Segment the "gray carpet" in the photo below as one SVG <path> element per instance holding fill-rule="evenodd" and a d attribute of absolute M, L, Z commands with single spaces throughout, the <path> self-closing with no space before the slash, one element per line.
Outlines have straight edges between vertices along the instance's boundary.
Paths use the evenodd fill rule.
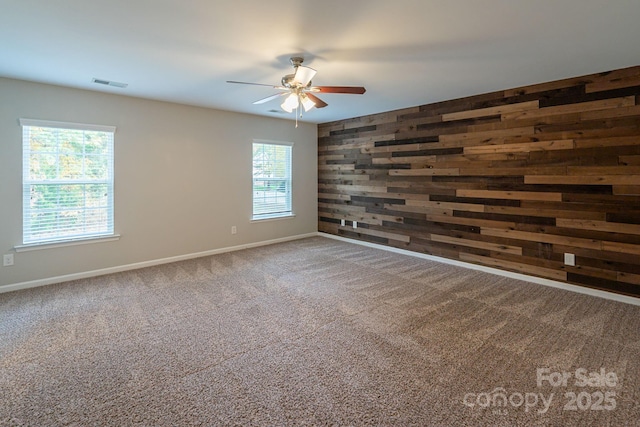
<path fill-rule="evenodd" d="M 625 426 L 640 425 L 640 307 L 633 306 L 319 237 L 0 295 L 0 425 L 54 426 L 123 425 L 372 425 L 469 426 L 484 425 Z M 576 369 L 609 374 L 609 383 L 579 386 Z M 570 376 L 566 385 L 549 383 L 564 371 Z M 548 375 L 537 385 L 537 368 L 548 368 Z"/>

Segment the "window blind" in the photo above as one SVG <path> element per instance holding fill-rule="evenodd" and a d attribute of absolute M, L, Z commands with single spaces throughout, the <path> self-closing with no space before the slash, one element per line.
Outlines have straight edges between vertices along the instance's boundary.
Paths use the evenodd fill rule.
<path fill-rule="evenodd" d="M 114 231 L 113 178 L 114 137 L 115 127 L 107 126 L 20 119 L 23 130 L 23 244 L 46 243 L 112 235 Z"/>
<path fill-rule="evenodd" d="M 292 144 L 288 143 L 256 141 L 253 144 L 253 219 L 258 219 L 292 215 L 292 175 L 291 171 L 292 155 Z"/>

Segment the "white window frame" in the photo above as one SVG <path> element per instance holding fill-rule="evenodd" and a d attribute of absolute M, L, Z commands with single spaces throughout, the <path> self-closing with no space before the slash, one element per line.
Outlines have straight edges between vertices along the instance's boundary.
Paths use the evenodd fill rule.
<path fill-rule="evenodd" d="M 258 221 L 294 217 L 293 206 L 293 149 L 294 143 L 292 142 L 255 139 L 252 144 L 252 212 L 251 221 Z M 264 183 L 264 178 L 256 178 L 255 173 L 255 161 L 253 157 L 254 148 L 258 144 L 263 145 L 284 146 L 289 148 L 287 163 L 285 166 L 284 177 L 276 177 L 272 179 L 279 181 L 285 180 L 285 196 L 284 208 L 278 204 L 273 205 L 274 209 L 269 211 L 265 208 L 256 212 L 256 199 L 260 193 L 257 189 L 257 182 Z M 263 189 L 262 196 L 264 200 L 266 196 Z"/>
<path fill-rule="evenodd" d="M 15 251 L 20 251 L 63 246 L 69 244 L 83 244 L 98 241 L 107 241 L 116 239 L 120 236 L 114 233 L 114 141 L 116 126 L 110 126 L 28 119 L 20 119 L 19 122 L 23 129 L 23 135 L 22 139 L 23 151 L 23 244 L 15 247 Z M 65 179 L 36 178 L 31 176 L 31 170 L 30 163 L 32 156 L 30 133 L 31 128 L 44 128 L 111 133 L 108 143 L 106 156 L 107 164 L 106 176 L 102 178 L 93 178 L 84 176 Z M 107 189 L 106 202 L 106 218 L 98 223 L 100 230 L 87 230 L 89 223 L 85 216 L 81 222 L 84 231 L 66 230 L 61 226 L 57 229 L 57 225 L 51 228 L 51 233 L 47 235 L 35 232 L 31 227 L 32 214 L 39 209 L 32 208 L 31 197 L 32 186 L 39 185 L 63 186 L 68 185 L 91 185 L 94 184 L 105 185 Z M 75 210 L 90 212 L 92 208 L 87 205 L 87 193 L 84 193 L 83 205 Z M 84 144 L 81 155 L 84 174 L 85 160 L 92 155 L 86 153 Z M 59 200 L 54 211 L 59 212 L 64 209 L 64 203 Z M 61 187 L 59 195 L 65 194 Z M 57 144 L 56 151 L 61 148 Z M 55 162 L 60 161 L 59 156 Z"/>

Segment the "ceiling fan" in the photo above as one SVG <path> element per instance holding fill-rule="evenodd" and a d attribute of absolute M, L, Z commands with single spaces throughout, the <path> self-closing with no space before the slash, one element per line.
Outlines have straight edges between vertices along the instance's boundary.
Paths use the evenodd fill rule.
<path fill-rule="evenodd" d="M 233 81 L 226 81 L 230 83 L 271 87 L 282 92 L 257 100 L 252 104 L 260 104 L 268 102 L 281 97 L 287 96 L 281 106 L 284 111 L 290 113 L 302 107 L 306 112 L 313 108 L 323 108 L 329 105 L 314 94 L 317 93 L 365 94 L 366 89 L 363 87 L 349 86 L 312 86 L 311 80 L 317 72 L 316 70 L 302 65 L 304 59 L 301 57 L 291 57 L 290 62 L 294 69 L 294 73 L 285 75 L 282 79 L 280 86 L 276 86 L 267 84 Z M 299 115 L 302 116 L 302 108 Z"/>

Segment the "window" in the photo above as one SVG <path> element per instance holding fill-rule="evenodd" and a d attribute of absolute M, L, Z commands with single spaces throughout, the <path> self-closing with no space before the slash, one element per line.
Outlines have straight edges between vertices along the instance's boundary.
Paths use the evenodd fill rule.
<path fill-rule="evenodd" d="M 292 216 L 292 178 L 291 169 L 292 143 L 254 141 L 253 146 L 253 219 L 261 219 L 288 216 Z"/>
<path fill-rule="evenodd" d="M 113 235 L 113 146 L 115 127 L 21 119 L 20 123 L 23 128 L 23 244 L 28 245 L 68 241 Z"/>

